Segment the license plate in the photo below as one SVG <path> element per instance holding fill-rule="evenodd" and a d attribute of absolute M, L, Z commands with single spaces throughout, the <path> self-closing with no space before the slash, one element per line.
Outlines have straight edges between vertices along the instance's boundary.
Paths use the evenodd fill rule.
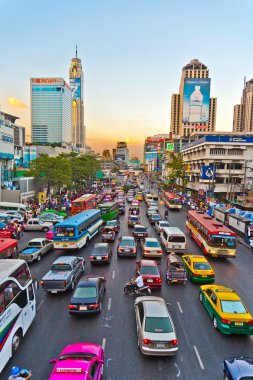
<path fill-rule="evenodd" d="M 101 257 L 97 257 L 97 260 L 102 260 L 102 258 Z"/>
<path fill-rule="evenodd" d="M 165 348 L 165 344 L 157 344 L 157 348 Z"/>
<path fill-rule="evenodd" d="M 138 234 L 136 235 L 141 237 L 142 235 L 143 234 Z"/>
<path fill-rule="evenodd" d="M 202 278 L 207 278 L 207 276 L 206 275 L 202 275 Z"/>
<path fill-rule="evenodd" d="M 147 279 L 147 282 L 151 283 L 152 281 L 153 283 L 153 279 Z"/>
<path fill-rule="evenodd" d="M 67 244 L 63 244 L 63 247 L 67 247 Z"/>
<path fill-rule="evenodd" d="M 56 290 L 52 290 L 51 293 L 56 294 L 58 292 Z"/>
<path fill-rule="evenodd" d="M 235 325 L 238 326 L 243 326 L 243 322 L 235 322 Z"/>
<path fill-rule="evenodd" d="M 125 249 L 125 252 L 130 252 L 130 250 L 129 249 Z"/>
<path fill-rule="evenodd" d="M 176 248 L 180 248 L 180 245 L 174 245 L 171 247 Z"/>
<path fill-rule="evenodd" d="M 79 310 L 85 311 L 83 310 L 87 310 L 87 306 L 81 306 L 80 305 Z"/>

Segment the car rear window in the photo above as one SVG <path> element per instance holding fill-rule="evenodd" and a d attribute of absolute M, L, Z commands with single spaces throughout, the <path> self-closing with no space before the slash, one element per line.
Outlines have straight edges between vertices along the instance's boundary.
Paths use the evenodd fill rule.
<path fill-rule="evenodd" d="M 135 226 L 134 232 L 141 233 L 147 233 L 147 229 L 144 227 L 140 227 L 136 228 Z"/>
<path fill-rule="evenodd" d="M 155 266 L 142 266 L 141 269 L 140 273 L 142 274 L 149 275 L 149 274 L 152 275 L 159 275 L 159 272 L 157 267 Z"/>
<path fill-rule="evenodd" d="M 107 253 L 107 247 L 94 247 L 94 249 L 92 253 L 92 255 L 102 255 Z"/>
<path fill-rule="evenodd" d="M 222 300 L 221 302 L 221 306 L 222 310 L 224 313 L 239 314 L 246 314 L 247 312 L 242 302 L 240 301 Z"/>
<path fill-rule="evenodd" d="M 134 246 L 134 240 L 126 239 L 122 239 L 121 244 L 123 246 Z"/>
<path fill-rule="evenodd" d="M 145 245 L 147 247 L 160 247 L 160 245 L 158 241 L 147 241 Z"/>
<path fill-rule="evenodd" d="M 211 270 L 211 268 L 209 264 L 208 263 L 200 262 L 194 262 L 193 264 L 193 268 L 196 270 Z"/>
<path fill-rule="evenodd" d="M 72 269 L 70 265 L 69 264 L 61 263 L 63 264 L 59 263 L 56 263 L 58 264 L 54 264 L 52 267 L 52 271 L 71 271 Z"/>
<path fill-rule="evenodd" d="M 170 227 L 169 223 L 167 222 L 160 222 L 160 225 L 158 226 L 163 227 Z"/>
<path fill-rule="evenodd" d="M 129 220 L 130 219 L 132 221 L 138 221 L 139 220 L 138 216 L 130 216 Z"/>
<path fill-rule="evenodd" d="M 146 317 L 145 322 L 145 331 L 151 333 L 168 333 L 173 332 L 173 329 L 169 318 L 167 317 Z"/>
<path fill-rule="evenodd" d="M 185 237 L 183 236 L 170 236 L 169 238 L 169 242 L 177 242 L 184 243 L 185 241 Z"/>
<path fill-rule="evenodd" d="M 95 286 L 90 286 L 92 287 L 80 287 L 76 288 L 76 290 L 73 296 L 75 298 L 95 298 L 97 294 L 97 290 Z"/>

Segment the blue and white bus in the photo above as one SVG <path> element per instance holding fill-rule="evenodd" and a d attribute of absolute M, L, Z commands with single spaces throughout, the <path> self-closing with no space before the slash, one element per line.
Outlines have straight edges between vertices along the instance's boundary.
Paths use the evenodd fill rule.
<path fill-rule="evenodd" d="M 24 260 L 16 259 L 7 259 L 3 260 L 0 260 L 0 373 L 18 348 L 21 341 L 35 317 L 36 313 L 36 302 L 31 274 L 27 264 Z"/>
<path fill-rule="evenodd" d="M 91 238 L 97 234 L 103 222 L 101 216 L 101 211 L 96 209 L 90 209 L 79 213 L 76 215 L 69 218 L 64 221 L 59 223 L 54 226 L 53 236 L 54 248 L 57 249 L 79 249 L 85 245 Z"/>

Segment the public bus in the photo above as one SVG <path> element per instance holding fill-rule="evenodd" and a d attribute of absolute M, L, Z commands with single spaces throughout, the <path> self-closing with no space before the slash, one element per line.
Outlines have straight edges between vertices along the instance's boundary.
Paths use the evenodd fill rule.
<path fill-rule="evenodd" d="M 92 209 L 96 208 L 97 203 L 96 200 L 96 194 L 85 194 L 80 197 L 72 201 L 71 208 L 71 215 L 75 215 L 80 212 L 90 209 Z"/>
<path fill-rule="evenodd" d="M 114 202 L 106 202 L 108 203 L 104 203 L 98 204 L 98 208 L 101 210 L 102 216 L 103 221 L 105 222 L 109 220 L 114 220 L 118 218 L 119 212 L 118 208 L 118 204 Z"/>
<path fill-rule="evenodd" d="M 32 277 L 27 264 L 24 260 L 8 259 L 4 260 L 0 260 L 0 374 L 8 361 L 13 355 L 20 345 L 21 341 L 35 317 L 36 313 L 36 302 L 33 284 Z"/>
<path fill-rule="evenodd" d="M 186 227 L 189 232 L 192 239 L 194 239 L 201 248 L 206 255 L 214 257 L 220 257 L 235 258 L 236 254 L 236 233 L 228 228 L 218 221 L 207 214 L 201 211 L 192 210 L 188 212 L 186 222 Z"/>
<path fill-rule="evenodd" d="M 98 232 L 102 224 L 101 211 L 96 209 L 91 209 L 79 213 L 55 225 L 53 231 L 53 241 L 55 249 L 79 249 L 87 244 L 87 242 L 93 238 Z"/>
<path fill-rule="evenodd" d="M 6 238 L 4 239 L 0 238 L 0 259 L 17 259 L 19 258 L 18 251 L 17 240 L 13 239 Z"/>
<path fill-rule="evenodd" d="M 165 192 L 164 195 L 165 200 L 165 204 L 169 209 L 176 210 L 180 210 L 182 207 L 182 202 L 181 200 L 176 194 L 168 192 Z"/>

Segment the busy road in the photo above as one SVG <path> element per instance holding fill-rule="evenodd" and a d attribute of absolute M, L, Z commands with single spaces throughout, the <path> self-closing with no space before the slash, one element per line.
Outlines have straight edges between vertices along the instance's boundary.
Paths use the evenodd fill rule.
<path fill-rule="evenodd" d="M 122 290 L 127 281 L 134 276 L 136 258 L 118 258 L 116 254 L 117 240 L 113 243 L 113 255 L 110 265 L 100 266 L 91 266 L 89 260 L 90 248 L 97 242 L 101 242 L 101 232 L 75 255 L 84 257 L 86 262 L 84 275 L 97 275 L 106 277 L 106 291 L 101 314 L 77 317 L 69 315 L 68 306 L 72 291 L 60 294 L 48 294 L 40 288 L 36 290 L 37 304 L 37 315 L 18 351 L 4 369 L 1 378 L 7 379 L 13 364 L 31 369 L 34 379 L 43 380 L 49 377 L 52 367 L 49 363 L 50 359 L 57 357 L 64 346 L 78 342 L 92 342 L 102 345 L 105 350 L 104 378 L 108 380 L 148 379 L 153 379 L 216 380 L 223 378 L 221 364 L 225 358 L 243 355 L 252 357 L 253 341 L 250 336 L 225 335 L 214 329 L 211 319 L 201 304 L 198 297 L 198 285 L 189 281 L 184 285 L 177 284 L 168 286 L 165 281 L 166 259 L 165 252 L 159 266 L 163 279 L 162 290 L 152 290 L 153 295 L 161 296 L 170 304 L 169 309 L 175 325 L 178 339 L 179 349 L 177 355 L 170 357 L 146 357 L 138 350 L 134 306 L 134 296 L 126 296 Z M 225 260 L 208 258 L 215 271 L 215 283 L 230 287 L 237 291 L 253 314 L 252 291 L 253 280 L 252 267 L 252 254 L 248 248 L 240 244 L 236 259 Z M 180 211 L 169 212 L 168 219 L 171 225 L 181 228 L 187 234 L 187 254 L 203 254 L 194 241 L 190 239 L 185 227 L 186 211 L 183 207 Z M 32 273 L 39 282 L 49 269 L 54 260 L 65 252 L 55 250 L 38 262 L 29 265 Z M 154 227 L 150 225 L 146 215 L 146 203 L 141 201 L 141 223 L 147 226 L 150 237 L 158 237 Z M 126 202 L 126 214 L 120 217 L 120 235 L 132 235 L 132 229 L 127 226 L 128 206 Z M 44 232 L 26 232 L 19 244 L 21 250 L 29 240 L 36 237 L 44 237 Z M 164 202 L 159 200 L 159 212 L 163 217 L 165 209 Z M 141 258 L 141 253 L 138 245 L 138 258 Z"/>

